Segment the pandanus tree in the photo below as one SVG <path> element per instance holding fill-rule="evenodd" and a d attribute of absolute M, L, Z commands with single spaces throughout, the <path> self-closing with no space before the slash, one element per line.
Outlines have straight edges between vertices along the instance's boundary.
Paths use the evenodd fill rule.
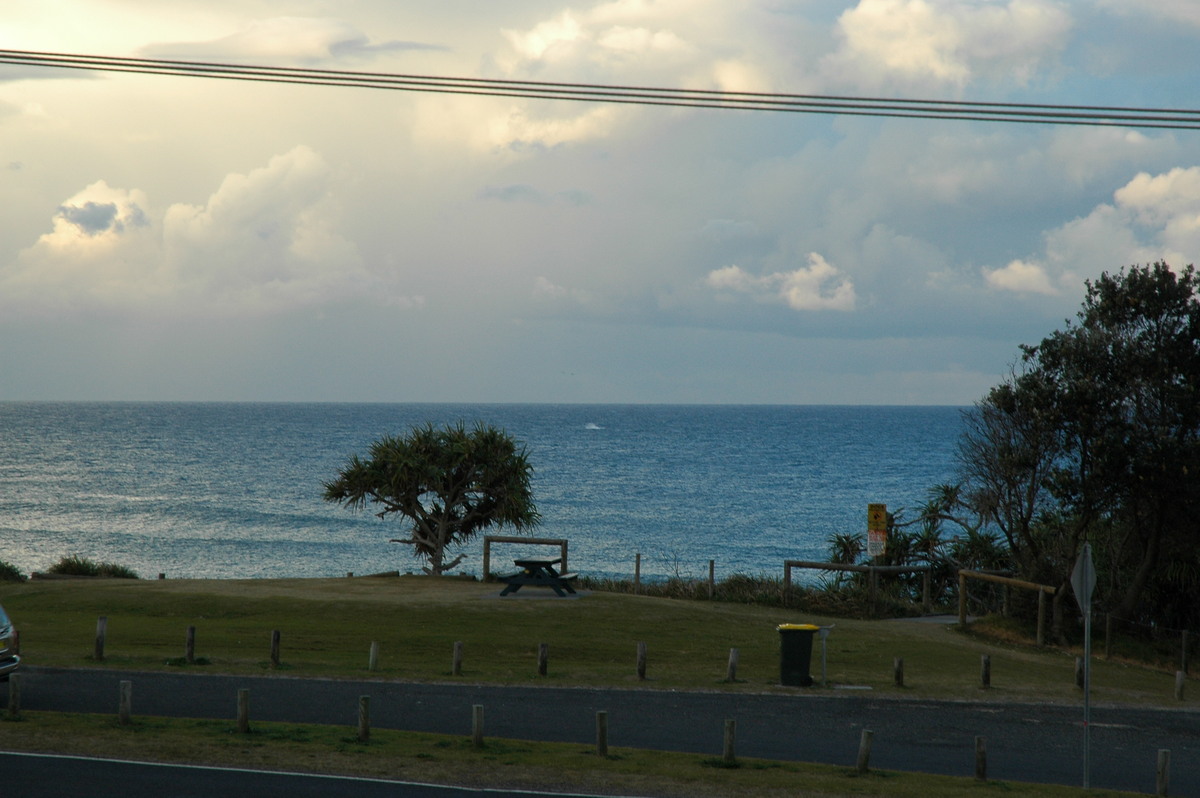
<path fill-rule="evenodd" d="M 425 563 L 422 570 L 431 575 L 441 575 L 459 565 L 466 555 L 452 551 L 488 528 L 507 526 L 521 532 L 541 522 L 531 492 L 532 467 L 526 450 L 504 431 L 481 423 L 468 430 L 462 422 L 439 429 L 430 424 L 411 428 L 407 435 L 382 437 L 371 445 L 367 459 L 352 455 L 337 477 L 324 485 L 324 499 L 357 511 L 372 508 L 380 519 L 398 515 L 410 522 L 408 537 L 392 541 L 412 546 L 414 555 Z"/>

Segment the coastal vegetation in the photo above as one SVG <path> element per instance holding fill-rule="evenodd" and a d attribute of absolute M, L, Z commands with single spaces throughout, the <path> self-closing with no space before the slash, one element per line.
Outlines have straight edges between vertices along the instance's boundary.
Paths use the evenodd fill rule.
<path fill-rule="evenodd" d="M 410 521 L 409 537 L 391 541 L 413 546 L 413 555 L 424 562 L 424 572 L 438 577 L 462 563 L 465 554 L 449 557 L 446 550 L 469 540 L 490 527 L 510 526 L 521 532 L 540 523 L 530 484 L 532 469 L 526 450 L 504 431 L 479 422 L 470 431 L 461 423 L 437 429 L 431 424 L 412 428 L 406 436 L 385 436 L 371 445 L 368 460 L 353 455 L 334 480 L 325 484 L 324 499 L 356 511 L 372 506 L 381 520 L 395 514 Z"/>
<path fill-rule="evenodd" d="M 48 573 L 63 576 L 101 577 L 128 579 L 139 579 L 138 574 L 132 568 L 116 563 L 103 561 L 96 562 L 88 558 L 77 555 L 69 555 L 62 558 L 48 569 Z"/>
<path fill-rule="evenodd" d="M 1200 605 L 1193 600 L 1200 585 L 1200 329 L 1200 279 L 1191 266 L 1176 271 L 1163 262 L 1108 273 L 1089 283 L 1078 318 L 1034 345 L 1023 346 L 1010 374 L 964 414 L 965 430 L 959 441 L 957 482 L 930 487 L 927 501 L 908 519 L 902 511 L 888 517 L 887 552 L 873 564 L 927 567 L 935 603 L 957 597 L 956 573 L 962 569 L 1012 576 L 1053 588 L 1051 634 L 1060 645 L 1077 638 L 1070 577 L 1084 542 L 1091 543 L 1098 580 L 1091 608 L 1126 634 L 1153 640 L 1200 629 Z M 1027 622 L 1037 615 L 1036 592 L 1012 592 L 991 584 L 967 596 L 973 614 L 1000 611 Z M 865 562 L 863 536 L 849 533 L 830 539 L 830 560 L 842 563 Z M 903 600 L 917 600 L 917 577 L 888 577 L 889 591 Z M 835 590 L 864 581 L 857 575 L 829 583 Z"/>
<path fill-rule="evenodd" d="M 46 573 L 57 576 L 72 577 L 95 577 L 133 579 L 139 579 L 137 572 L 126 566 L 111 562 L 96 562 L 88 558 L 77 555 L 66 555 L 47 569 Z M 0 561 L 0 582 L 24 582 L 29 578 L 15 566 L 5 561 Z"/>
<path fill-rule="evenodd" d="M 1200 629 L 1200 606 L 1193 600 L 1200 581 L 1200 354 L 1200 281 L 1191 265 L 1176 272 L 1160 261 L 1150 266 L 1135 266 L 1090 282 L 1078 318 L 1034 345 L 1024 346 L 1011 374 L 975 405 L 959 447 L 960 482 L 939 488 L 921 514 L 922 529 L 932 535 L 948 528 L 977 539 L 998 556 L 990 563 L 1030 581 L 1055 586 L 1052 629 L 1059 638 L 1064 634 L 1070 575 L 1083 543 L 1091 542 L 1098 578 L 1093 606 L 1131 624 Z"/>

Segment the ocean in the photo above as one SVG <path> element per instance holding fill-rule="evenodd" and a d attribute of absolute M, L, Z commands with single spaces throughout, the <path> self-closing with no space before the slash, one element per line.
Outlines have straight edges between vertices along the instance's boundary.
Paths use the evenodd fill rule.
<path fill-rule="evenodd" d="M 712 559 L 719 579 L 734 573 L 781 575 L 784 559 L 826 559 L 831 535 L 865 531 L 867 503 L 883 503 L 912 517 L 932 486 L 953 480 L 962 407 L 465 404 L 111 403 L 0 402 L 0 558 L 27 573 L 44 570 L 68 554 L 127 565 L 144 577 L 191 578 L 329 577 L 390 571 L 420 572 L 408 546 L 388 542 L 403 533 L 401 522 L 350 511 L 322 500 L 323 486 L 354 452 L 364 454 L 372 440 L 425 423 L 484 422 L 505 429 L 527 447 L 534 470 L 533 495 L 544 520 L 534 536 L 569 539 L 570 570 L 586 575 L 629 578 L 640 552 L 643 579 L 706 577 Z M 482 575 L 482 540 L 465 546 L 466 559 L 455 572 Z M 505 544 L 493 547 L 493 570 L 532 547 Z"/>

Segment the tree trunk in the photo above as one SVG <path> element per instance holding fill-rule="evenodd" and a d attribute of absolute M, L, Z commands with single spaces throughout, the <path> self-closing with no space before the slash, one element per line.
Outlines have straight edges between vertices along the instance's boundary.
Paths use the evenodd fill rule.
<path fill-rule="evenodd" d="M 1133 620 L 1142 594 L 1157 565 L 1161 539 L 1161 524 L 1155 524 L 1153 532 L 1145 542 L 1143 557 L 1133 577 L 1128 584 L 1120 602 L 1113 612 L 1118 618 Z"/>
<path fill-rule="evenodd" d="M 1060 585 L 1053 597 L 1052 604 L 1052 617 L 1050 635 L 1057 645 L 1064 646 L 1068 644 L 1064 631 L 1064 615 L 1063 602 L 1067 595 L 1071 593 L 1069 581 Z"/>

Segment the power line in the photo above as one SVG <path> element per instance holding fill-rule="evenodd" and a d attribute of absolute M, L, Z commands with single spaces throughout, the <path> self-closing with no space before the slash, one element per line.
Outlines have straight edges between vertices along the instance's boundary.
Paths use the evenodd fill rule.
<path fill-rule="evenodd" d="M 579 83 L 508 80 L 265 66 L 195 61 L 136 58 L 0 49 L 0 63 L 33 67 L 192 77 L 301 85 L 366 88 L 385 90 L 589 102 L 751 111 L 1067 125 L 1184 129 L 1200 129 L 1200 111 L 1187 109 L 956 101 L 755 92 L 735 92 Z"/>

